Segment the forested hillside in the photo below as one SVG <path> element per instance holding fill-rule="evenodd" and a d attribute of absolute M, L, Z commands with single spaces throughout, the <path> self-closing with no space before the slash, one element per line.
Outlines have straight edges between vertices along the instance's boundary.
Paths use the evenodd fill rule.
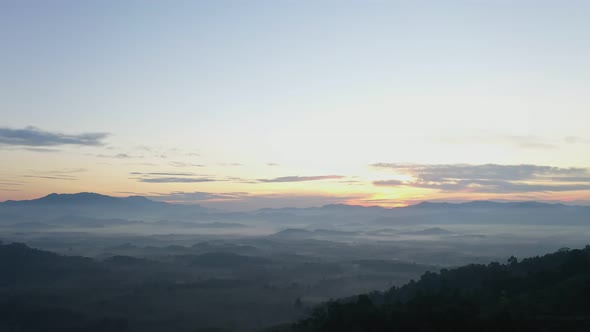
<path fill-rule="evenodd" d="M 449 270 L 444 269 L 437 273 L 424 273 L 419 280 L 398 288 L 394 287 L 385 292 L 378 292 L 342 300 L 332 301 L 315 309 L 309 316 L 284 330 L 303 331 L 586 331 L 590 328 L 590 245 L 581 250 L 562 249 L 557 252 L 540 257 L 527 258 L 519 262 L 512 256 L 506 264 L 492 263 L 485 265 L 469 265 Z"/>

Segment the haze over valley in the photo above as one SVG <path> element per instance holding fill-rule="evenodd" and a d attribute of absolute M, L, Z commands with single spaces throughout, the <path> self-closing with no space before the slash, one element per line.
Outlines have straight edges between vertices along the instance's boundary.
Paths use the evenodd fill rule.
<path fill-rule="evenodd" d="M 171 1 L 119 0 L 0 0 L 0 332 L 335 332 L 590 331 L 590 59 L 590 1 L 516 0 L 337 1 L 333 0 L 181 0 Z"/>
<path fill-rule="evenodd" d="M 66 299 L 90 291 L 87 284 L 110 288 L 97 298 L 79 299 L 63 306 L 72 310 L 81 311 L 92 317 L 98 309 L 102 315 L 125 318 L 125 329 L 157 332 L 171 319 L 177 331 L 192 331 L 196 327 L 215 327 L 247 331 L 275 325 L 298 319 L 316 305 L 333 298 L 346 297 L 402 285 L 426 272 L 472 263 L 487 264 L 493 261 L 506 261 L 510 256 L 527 257 L 554 251 L 567 246 L 580 247 L 588 243 L 590 207 L 530 202 L 504 202 L 478 201 L 456 204 L 426 202 L 411 206 L 396 208 L 369 207 L 338 204 L 307 208 L 262 209 L 245 212 L 229 212 L 192 205 L 180 205 L 154 201 L 140 196 L 114 197 L 91 193 L 53 194 L 33 200 L 0 202 L 0 238 L 8 249 L 12 242 L 64 255 L 51 257 L 58 262 L 34 259 L 30 273 L 15 265 L 15 273 L 37 274 L 13 280 L 26 289 L 50 286 Z M 118 309 L 131 303 L 138 312 L 124 315 Z M 66 257 L 90 257 L 83 260 L 68 263 Z M 96 308 L 101 303 L 110 303 L 108 307 Z M 145 312 L 158 312 L 147 317 Z M 34 303 L 44 303 L 40 297 Z"/>

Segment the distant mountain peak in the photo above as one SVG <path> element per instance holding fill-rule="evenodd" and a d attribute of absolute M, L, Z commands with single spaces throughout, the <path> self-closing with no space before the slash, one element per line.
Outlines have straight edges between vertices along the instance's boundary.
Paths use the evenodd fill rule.
<path fill-rule="evenodd" d="M 384 209 L 383 207 L 379 206 L 369 206 L 359 205 L 347 204 L 339 203 L 337 204 L 327 204 L 322 206 L 321 209 L 338 209 L 342 210 L 361 209 Z"/>
<path fill-rule="evenodd" d="M 143 196 L 135 195 L 134 196 L 130 196 L 123 198 L 130 201 L 145 202 L 158 202 L 149 199 Z"/>
<path fill-rule="evenodd" d="M 96 193 L 92 192 L 79 192 L 81 193 L 65 194 L 61 194 L 53 193 L 36 200 L 39 201 L 50 201 L 56 203 L 78 203 L 76 204 L 85 203 L 113 202 L 124 199 L 126 198 L 115 197 Z"/>
<path fill-rule="evenodd" d="M 71 193 L 73 194 L 65 193 L 52 193 L 40 198 L 35 200 L 56 200 L 79 199 L 96 199 L 115 198 L 110 196 L 100 194 L 92 192 L 81 192 L 79 193 Z"/>
<path fill-rule="evenodd" d="M 309 231 L 304 229 L 292 228 L 287 228 L 271 235 L 269 236 L 274 237 L 285 237 L 283 238 L 292 237 L 296 237 L 307 236 L 312 234 L 313 233 Z"/>
<path fill-rule="evenodd" d="M 59 205 L 94 205 L 111 204 L 118 205 L 131 204 L 135 205 L 140 204 L 147 204 L 162 205 L 168 203 L 154 201 L 142 196 L 117 197 L 100 194 L 92 192 L 82 192 L 78 193 L 52 193 L 36 199 L 16 201 L 6 201 L 5 203 L 12 205 Z"/>
<path fill-rule="evenodd" d="M 533 201 L 521 201 L 523 202 L 518 202 L 506 203 L 508 204 L 512 207 L 525 208 L 537 208 L 556 207 L 565 207 L 566 205 L 559 203 L 548 203 Z"/>
<path fill-rule="evenodd" d="M 424 201 L 417 204 L 409 206 L 408 207 L 423 208 L 427 208 L 446 207 L 452 207 L 457 205 L 459 204 L 455 204 L 446 202 L 438 202 Z"/>
<path fill-rule="evenodd" d="M 364 206 L 353 205 L 350 205 L 341 203 L 337 204 L 327 204 L 320 207 L 323 209 L 348 209 L 362 207 Z"/>
<path fill-rule="evenodd" d="M 481 208 L 532 208 L 555 207 L 563 207 L 566 205 L 560 204 L 555 204 L 542 202 L 532 201 L 501 202 L 494 201 L 488 200 L 474 200 L 474 201 L 454 203 L 448 202 L 437 202 L 425 201 L 409 207 L 424 208 L 458 208 L 462 207 Z"/>

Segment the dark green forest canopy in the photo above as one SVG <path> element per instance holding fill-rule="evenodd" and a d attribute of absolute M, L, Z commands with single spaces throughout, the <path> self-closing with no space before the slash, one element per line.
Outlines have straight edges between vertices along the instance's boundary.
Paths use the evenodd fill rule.
<path fill-rule="evenodd" d="M 427 272 L 417 281 L 412 281 L 401 288 L 394 287 L 387 291 L 370 293 L 353 298 L 331 301 L 314 309 L 308 317 L 285 329 L 295 331 L 496 331 L 587 331 L 590 327 L 590 245 L 580 250 L 562 249 L 554 253 L 539 257 L 528 258 L 519 262 L 512 256 L 505 265 L 496 262 L 485 265 L 469 265 L 436 273 Z"/>

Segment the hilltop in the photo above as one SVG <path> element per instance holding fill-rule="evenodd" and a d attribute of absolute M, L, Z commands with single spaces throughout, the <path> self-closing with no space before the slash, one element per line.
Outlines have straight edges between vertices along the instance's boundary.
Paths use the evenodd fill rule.
<path fill-rule="evenodd" d="M 580 250 L 562 249 L 554 253 L 522 260 L 511 257 L 506 264 L 492 263 L 487 265 L 473 264 L 449 270 L 444 269 L 437 273 L 427 272 L 418 279 L 398 288 L 394 287 L 387 291 L 367 294 L 352 298 L 331 301 L 314 309 L 310 315 L 289 328 L 278 328 L 273 331 L 409 331 L 544 331 L 587 331 L 590 326 L 590 245 Z"/>

